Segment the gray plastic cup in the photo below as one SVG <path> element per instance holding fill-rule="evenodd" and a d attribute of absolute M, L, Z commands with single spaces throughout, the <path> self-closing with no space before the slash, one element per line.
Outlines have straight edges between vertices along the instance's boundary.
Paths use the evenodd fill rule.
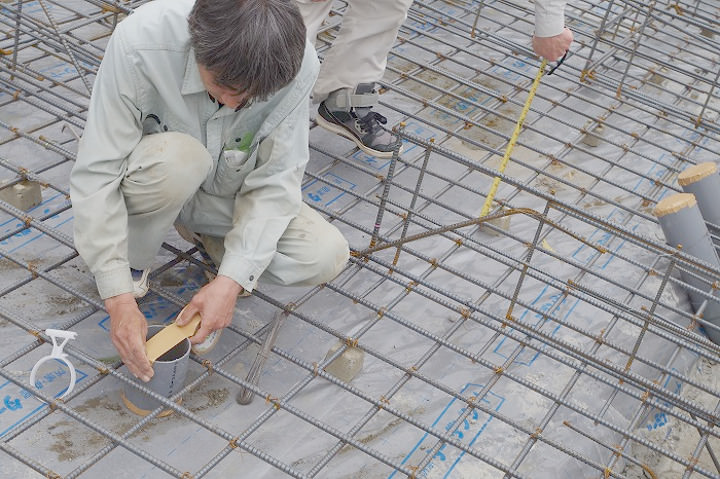
<path fill-rule="evenodd" d="M 154 375 L 149 382 L 144 383 L 139 380 L 136 381 L 159 395 L 166 397 L 171 397 L 183 388 L 189 363 L 189 356 L 191 345 L 189 339 L 185 339 L 158 358 L 153 364 Z M 126 407 L 135 414 L 145 416 L 161 405 L 161 403 L 144 392 L 130 385 L 126 385 L 122 394 L 122 399 Z M 165 327 L 160 325 L 150 325 L 148 329 L 147 340 Z M 170 408 L 161 412 L 159 417 L 167 416 L 173 412 Z"/>

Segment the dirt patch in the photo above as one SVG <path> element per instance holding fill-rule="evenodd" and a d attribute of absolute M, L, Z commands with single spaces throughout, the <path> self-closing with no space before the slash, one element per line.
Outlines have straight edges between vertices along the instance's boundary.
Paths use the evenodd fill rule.
<path fill-rule="evenodd" d="M 88 399 L 81 404 L 75 407 L 76 411 L 83 413 L 102 409 L 112 411 L 124 416 L 128 414 L 125 408 L 119 401 L 115 401 L 107 397 L 97 397 Z"/>
<path fill-rule="evenodd" d="M 584 203 L 583 206 L 586 209 L 591 209 L 604 206 L 607 205 L 607 202 L 596 198 L 591 200 Z"/>
<path fill-rule="evenodd" d="M 48 298 L 50 302 L 59 308 L 52 311 L 57 314 L 68 314 L 79 310 L 86 306 L 81 298 L 73 295 L 53 295 Z"/>
<path fill-rule="evenodd" d="M 68 306 L 82 302 L 80 298 L 76 296 L 50 296 L 50 301 L 56 304 Z"/>
<path fill-rule="evenodd" d="M 25 269 L 20 266 L 20 265 L 5 258 L 0 258 L 0 270 L 22 269 Z"/>
<path fill-rule="evenodd" d="M 226 402 L 229 396 L 229 390 L 225 388 L 220 388 L 216 389 L 211 389 L 204 391 L 196 391 L 199 392 L 198 396 L 205 400 L 204 404 L 200 404 L 191 406 L 188 403 L 188 409 L 193 412 L 197 412 L 212 408 L 218 407 Z M 200 401 L 192 401 L 195 402 L 202 402 Z"/>
<path fill-rule="evenodd" d="M 109 442 L 105 437 L 87 428 L 80 426 L 75 421 L 61 421 L 47 428 L 50 436 L 48 449 L 56 454 L 59 462 L 70 462 L 82 457 L 88 457 L 95 453 Z"/>
<path fill-rule="evenodd" d="M 554 195 L 565 188 L 565 185 L 556 180 L 546 176 L 541 175 L 535 180 L 534 185 L 536 187 L 543 190 L 552 195 Z"/>

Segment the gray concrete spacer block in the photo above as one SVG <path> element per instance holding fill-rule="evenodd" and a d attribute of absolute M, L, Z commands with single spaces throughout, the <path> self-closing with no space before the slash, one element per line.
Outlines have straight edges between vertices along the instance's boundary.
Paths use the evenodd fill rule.
<path fill-rule="evenodd" d="M 491 224 L 497 228 L 503 231 L 509 231 L 511 223 L 511 216 L 507 216 L 487 221 L 488 224 Z M 502 232 L 499 232 L 493 229 L 483 225 L 481 225 L 482 232 L 495 236 L 502 236 Z"/>
<path fill-rule="evenodd" d="M 661 75 L 657 73 L 652 73 L 648 81 L 657 85 L 663 85 L 665 81 L 665 78 Z"/>
<path fill-rule="evenodd" d="M 356 377 L 362 368 L 364 359 L 364 351 L 356 347 L 348 346 L 343 353 L 324 368 L 326 372 L 347 383 Z M 338 351 L 346 343 L 339 341 L 330 348 L 325 358 L 326 360 Z"/>
<path fill-rule="evenodd" d="M 587 145 L 593 147 L 597 147 L 599 144 L 604 133 L 605 129 L 603 125 L 599 123 L 592 131 L 588 133 L 583 137 L 582 142 Z"/>
<path fill-rule="evenodd" d="M 41 185 L 35 181 L 25 180 L 10 186 L 3 186 L 9 182 L 0 185 L 0 200 L 4 201 L 21 210 L 26 211 L 42 203 L 42 198 Z"/>

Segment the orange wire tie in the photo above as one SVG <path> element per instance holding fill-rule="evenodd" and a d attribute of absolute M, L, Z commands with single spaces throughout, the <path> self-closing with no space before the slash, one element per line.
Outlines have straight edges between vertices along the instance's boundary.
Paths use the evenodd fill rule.
<path fill-rule="evenodd" d="M 266 399 L 266 404 L 271 404 L 279 411 L 280 407 L 277 397 L 274 397 L 269 394 L 268 394 L 265 399 Z"/>
<path fill-rule="evenodd" d="M 213 363 L 208 359 L 206 359 L 201 362 L 201 365 L 205 367 L 208 371 L 210 375 L 214 372 Z"/>

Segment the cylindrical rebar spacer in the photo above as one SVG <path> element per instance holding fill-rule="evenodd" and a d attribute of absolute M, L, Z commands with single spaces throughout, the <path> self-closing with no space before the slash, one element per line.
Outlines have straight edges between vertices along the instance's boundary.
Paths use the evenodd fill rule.
<path fill-rule="evenodd" d="M 695 197 L 702 216 L 706 222 L 716 225 L 720 225 L 720 176 L 716 164 L 712 162 L 705 162 L 687 168 L 678 175 L 678 182 L 685 193 L 692 193 Z"/>
<path fill-rule="evenodd" d="M 661 200 L 655 207 L 654 214 L 658 219 L 668 244 L 674 247 L 681 245 L 684 252 L 714 266 L 720 270 L 720 261 L 694 196 L 689 193 L 677 193 Z M 695 271 L 691 274 L 682 268 L 681 273 L 683 281 L 689 285 L 701 291 L 708 291 L 708 284 L 714 283 L 713 279 L 708 278 L 703 282 L 701 272 Z M 720 327 L 720 302 L 709 300 L 702 317 L 709 322 Z M 705 300 L 703 296 L 693 291 L 688 291 L 693 311 L 697 312 Z M 706 328 L 707 335 L 715 344 L 720 344 L 720 332 L 710 328 Z"/>
<path fill-rule="evenodd" d="M 170 397 L 174 395 L 183 388 L 189 363 L 189 356 L 191 347 L 190 341 L 186 338 L 166 352 L 153 362 L 154 375 L 148 383 L 143 385 L 161 396 Z M 121 394 L 122 401 L 129 410 L 143 417 L 162 404 L 142 391 L 130 385 L 126 385 Z M 151 324 L 148 328 L 148 339 L 162 330 L 164 326 Z M 157 416 L 162 417 L 172 414 L 172 409 L 166 409 Z M 182 401 L 178 400 L 178 404 Z"/>

